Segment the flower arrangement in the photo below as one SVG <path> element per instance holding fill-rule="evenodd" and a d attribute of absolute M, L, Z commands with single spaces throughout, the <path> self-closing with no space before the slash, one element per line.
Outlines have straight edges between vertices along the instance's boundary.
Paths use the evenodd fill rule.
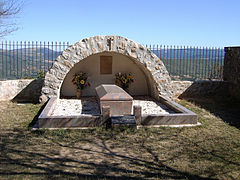
<path fill-rule="evenodd" d="M 130 84 L 131 83 L 135 81 L 133 79 L 131 73 L 124 73 L 118 72 L 120 73 L 115 74 L 115 79 L 116 77 L 115 81 L 116 85 L 117 85 L 126 90 L 129 86 Z"/>
<path fill-rule="evenodd" d="M 76 85 L 78 90 L 83 90 L 86 85 L 87 84 L 90 86 L 90 83 L 87 83 L 87 80 L 88 77 L 87 77 L 86 73 L 82 72 L 79 73 L 74 75 L 74 78 L 72 80 L 73 84 Z"/>

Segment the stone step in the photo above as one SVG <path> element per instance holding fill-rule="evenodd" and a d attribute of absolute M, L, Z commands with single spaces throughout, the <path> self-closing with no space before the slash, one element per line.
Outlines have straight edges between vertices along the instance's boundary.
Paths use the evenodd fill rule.
<path fill-rule="evenodd" d="M 136 126 L 136 123 L 135 116 L 115 116 L 111 117 L 111 124 L 114 125 L 131 125 Z"/>

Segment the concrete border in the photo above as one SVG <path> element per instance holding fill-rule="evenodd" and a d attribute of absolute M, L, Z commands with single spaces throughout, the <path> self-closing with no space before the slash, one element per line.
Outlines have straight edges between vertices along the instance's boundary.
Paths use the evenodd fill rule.
<path fill-rule="evenodd" d="M 55 107 L 58 99 L 54 97 L 50 99 L 38 118 L 37 127 L 41 129 L 48 128 L 85 128 L 92 128 L 101 126 L 102 119 L 101 115 L 90 115 L 68 116 L 52 116 L 51 114 Z M 160 102 L 176 112 L 172 114 L 160 114 L 142 115 L 141 120 L 138 125 L 145 127 L 152 127 L 173 126 L 187 126 L 191 125 L 193 126 L 198 124 L 197 119 L 197 114 L 196 114 L 184 107 L 174 102 L 161 97 Z"/>
<path fill-rule="evenodd" d="M 160 103 L 161 103 L 165 105 L 169 108 L 175 111 L 177 113 L 169 114 L 158 114 L 142 115 L 141 125 L 145 126 L 160 125 L 174 125 L 193 124 L 197 124 L 197 114 L 194 113 L 186 108 L 175 102 L 167 99 L 161 96 L 160 97 Z"/>

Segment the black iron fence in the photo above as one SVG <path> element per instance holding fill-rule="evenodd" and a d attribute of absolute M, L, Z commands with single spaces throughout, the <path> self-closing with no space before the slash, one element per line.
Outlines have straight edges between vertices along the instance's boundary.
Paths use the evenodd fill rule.
<path fill-rule="evenodd" d="M 69 43 L 61 42 L 19 42 L 0 42 L 0 80 L 10 79 L 31 78 L 36 78 L 39 73 L 46 72 L 50 69 L 57 56 L 59 56 L 63 50 L 65 50 L 69 45 Z"/>
<path fill-rule="evenodd" d="M 224 55 L 224 48 L 208 48 L 210 47 L 203 48 L 183 46 L 169 46 L 149 45 L 151 46 L 146 46 L 160 58 L 164 63 L 172 79 L 179 80 L 188 80 L 217 79 L 222 80 L 223 73 Z M 51 67 L 57 56 L 61 54 L 69 45 L 69 43 L 63 42 L 9 42 L 5 41 L 0 43 L 0 80 L 12 79 L 31 78 L 35 78 L 43 72 L 47 72 Z"/>
<path fill-rule="evenodd" d="M 179 80 L 222 80 L 223 78 L 224 52 L 224 48 L 204 47 L 200 47 L 178 46 L 165 46 L 159 45 L 161 46 L 149 45 L 148 48 L 153 52 L 162 60 L 166 67 L 172 79 Z"/>

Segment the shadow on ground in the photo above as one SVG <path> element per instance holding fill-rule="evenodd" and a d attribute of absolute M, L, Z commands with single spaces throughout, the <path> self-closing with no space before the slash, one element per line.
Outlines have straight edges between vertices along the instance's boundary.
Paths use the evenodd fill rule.
<path fill-rule="evenodd" d="M 180 157 L 187 156 L 188 160 L 193 163 L 197 162 L 196 156 L 205 160 L 215 161 L 216 159 L 220 159 L 228 164 L 235 163 L 221 156 L 217 151 L 213 151 L 209 155 L 209 151 L 200 146 L 199 142 L 194 144 L 195 149 L 188 145 L 195 143 L 189 139 L 179 134 L 174 135 L 170 134 L 166 134 L 159 132 L 158 136 L 162 142 L 171 139 L 172 143 L 176 143 L 171 149 L 175 148 L 174 153 L 165 157 L 160 155 L 163 152 L 167 154 L 168 150 L 154 147 L 150 144 L 147 134 L 139 138 L 134 147 L 132 142 L 128 142 L 131 144 L 120 144 L 124 142 L 119 139 L 114 142 L 115 137 L 118 133 L 106 135 L 96 135 L 92 138 L 86 138 L 84 134 L 75 139 L 68 131 L 42 131 L 28 132 L 17 129 L 12 131 L 3 133 L 1 138 L 0 147 L 1 152 L 0 161 L 0 176 L 7 177 L 14 177 L 22 178 L 43 176 L 47 178 L 76 178 L 97 179 L 101 178 L 114 179 L 143 179 L 147 178 L 174 179 L 215 179 L 214 176 L 225 171 L 223 167 L 217 167 L 217 170 L 209 169 L 203 171 L 202 174 L 206 173 L 208 178 L 186 171 L 180 170 L 174 165 L 169 165 L 169 162 L 178 161 Z M 90 136 L 92 132 L 89 132 L 85 135 Z M 182 147 L 177 147 L 181 144 Z"/>
<path fill-rule="evenodd" d="M 217 118 L 210 116 L 204 117 L 204 121 L 202 126 L 187 128 L 154 128 L 144 129 L 114 128 L 106 131 L 104 127 L 91 130 L 44 130 L 30 131 L 28 130 L 32 125 L 41 111 L 39 105 L 32 105 L 20 106 L 13 103 L 6 106 L 7 110 L 1 112 L 1 117 L 11 116 L 7 122 L 4 118 L 0 118 L 3 125 L 0 129 L 0 179 L 111 179 L 239 179 L 240 175 L 240 131 L 222 122 L 222 119 Z M 196 104 L 202 105 L 216 113 L 222 114 L 220 103 L 207 99 L 200 101 L 195 100 Z M 233 111 L 229 121 L 226 116 L 224 121 L 230 122 L 236 126 L 238 124 L 234 121 L 237 111 Z M 191 108 L 200 112 L 199 114 L 210 114 L 196 106 L 192 105 Z M 8 123 L 14 121 L 20 121 L 17 125 L 13 126 Z M 229 108 L 229 102 L 223 107 Z M 233 102 L 232 106 L 236 107 Z M 184 101 L 190 105 L 191 103 Z"/>
<path fill-rule="evenodd" d="M 126 149 L 124 151 L 117 151 L 112 149 L 106 139 L 100 137 L 89 140 L 81 140 L 77 141 L 73 144 L 67 144 L 57 140 L 58 138 L 45 137 L 37 142 L 31 141 L 33 140 L 37 141 L 37 136 L 44 136 L 45 132 L 43 131 L 37 131 L 33 133 L 26 133 L 23 131 L 15 129 L 14 132 L 8 132 L 2 135 L 2 140 L 0 143 L 1 155 L 0 160 L 1 164 L 0 173 L 1 176 L 12 177 L 42 176 L 43 175 L 48 178 L 68 177 L 93 179 L 98 178 L 121 179 L 133 179 L 156 178 L 179 179 L 206 179 L 203 177 L 179 170 L 178 170 L 165 164 L 166 161 L 171 161 L 179 155 L 178 153 L 169 159 L 165 160 L 160 160 L 158 156 L 151 147 L 149 147 L 145 141 L 141 141 L 141 150 L 149 157 L 146 159 L 142 157 L 140 153 L 136 155 L 129 153 L 130 149 Z M 83 145 L 77 145 L 78 141 L 82 141 Z M 39 149 L 37 145 L 39 145 L 44 148 Z"/>
<path fill-rule="evenodd" d="M 207 110 L 218 117 L 219 117 L 225 122 L 232 126 L 236 127 L 236 128 L 240 129 L 240 102 L 232 98 L 220 97 L 203 97 L 199 98 L 181 98 L 191 102 Z"/>
<path fill-rule="evenodd" d="M 234 126 L 239 129 L 240 129 L 240 101 L 235 99 L 231 96 L 229 92 L 229 88 L 230 84 L 228 82 L 224 81 L 197 81 L 199 82 L 195 82 L 182 93 L 178 98 L 183 99 L 192 102 L 197 105 L 209 111 L 215 115 L 219 117 L 225 122 L 232 126 Z"/>
<path fill-rule="evenodd" d="M 39 127 L 38 124 L 38 119 L 42 112 L 46 106 L 49 100 L 43 104 L 40 109 L 34 117 L 33 120 L 29 123 L 28 128 L 30 129 L 34 128 L 38 128 Z"/>

